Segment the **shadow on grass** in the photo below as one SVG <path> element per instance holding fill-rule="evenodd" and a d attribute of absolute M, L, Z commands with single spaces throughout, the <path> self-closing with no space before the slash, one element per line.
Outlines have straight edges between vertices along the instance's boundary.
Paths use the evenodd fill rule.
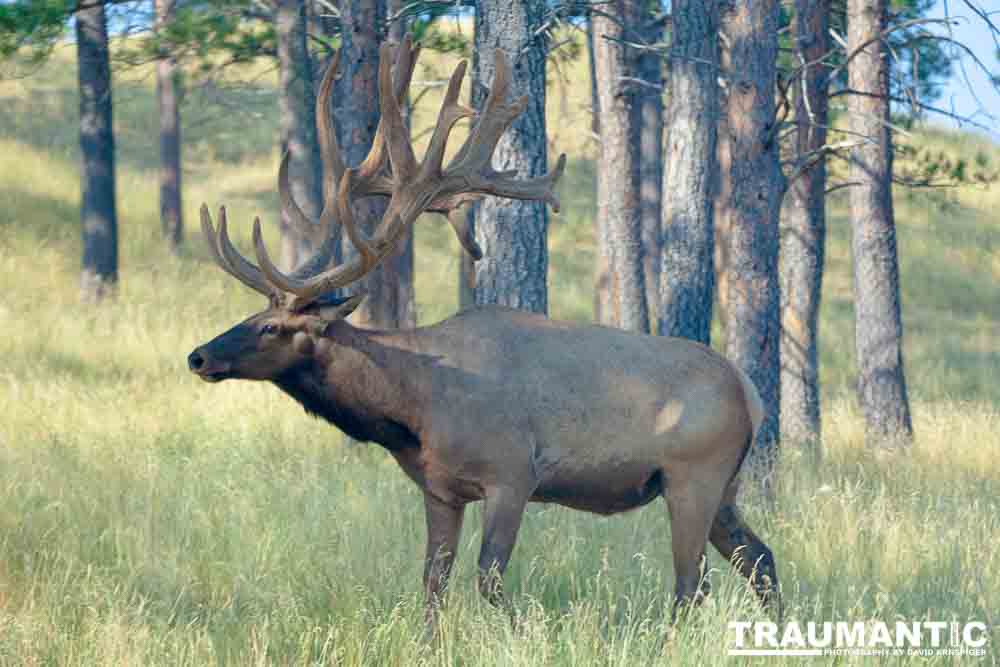
<path fill-rule="evenodd" d="M 269 154 L 274 149 L 278 136 L 278 113 L 276 90 L 271 86 L 245 84 L 223 91 L 213 87 L 197 88 L 186 95 L 181 109 L 185 162 L 207 158 L 234 163 Z M 47 153 L 74 162 L 79 159 L 78 95 L 75 88 L 45 86 L 46 78 L 40 74 L 24 83 L 27 89 L 23 94 L 0 94 L 4 112 L 0 117 L 0 135 L 14 138 Z M 114 86 L 114 126 L 118 166 L 138 170 L 157 169 L 159 162 L 158 133 L 158 114 L 154 89 L 145 83 L 115 79 Z"/>
<path fill-rule="evenodd" d="M 80 236 L 78 203 L 40 195 L 19 189 L 13 190 L 3 189 L 4 205 L 0 213 L 0 228 L 8 227 L 17 229 L 3 233 L 8 242 L 14 237 L 23 242 L 27 238 L 33 243 L 68 242 Z"/>
<path fill-rule="evenodd" d="M 996 300 L 992 280 L 975 259 L 965 261 L 948 253 L 954 251 L 988 258 L 1000 241 L 1000 232 L 981 210 L 963 205 L 942 192 L 903 191 L 897 195 L 896 223 L 904 324 L 911 317 L 911 308 L 941 310 L 940 316 L 952 315 L 969 318 L 978 316 L 1000 321 L 1000 303 Z M 830 201 L 836 212 L 830 215 L 829 231 L 832 243 L 850 248 L 851 228 L 844 197 L 835 197 Z"/>
<path fill-rule="evenodd" d="M 47 345 L 39 345 L 35 354 L 30 355 L 32 371 L 54 380 L 67 376 L 73 380 L 85 385 L 98 385 L 105 386 L 126 381 L 137 374 L 136 369 L 128 364 L 117 363 L 104 359 L 97 361 L 92 361 L 54 349 Z"/>
<path fill-rule="evenodd" d="M 969 314 L 964 314 L 955 309 L 949 312 L 926 308 L 904 299 L 904 359 L 908 385 L 915 400 L 952 400 L 958 397 L 969 400 L 1000 402 L 1000 388 L 995 381 L 996 374 L 1000 372 L 1000 350 L 985 344 L 984 339 L 990 336 L 989 330 L 1000 331 L 1000 321 L 984 313 L 980 304 Z M 829 389 L 828 396 L 835 396 L 839 392 L 852 393 L 856 376 L 853 303 L 851 299 L 824 295 L 821 334 L 821 385 Z"/>

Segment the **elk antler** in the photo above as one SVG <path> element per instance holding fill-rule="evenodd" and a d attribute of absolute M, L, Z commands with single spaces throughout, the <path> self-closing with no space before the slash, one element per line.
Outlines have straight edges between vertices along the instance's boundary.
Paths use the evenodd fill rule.
<path fill-rule="evenodd" d="M 232 245 L 227 232 L 227 219 L 225 206 L 220 207 L 218 232 L 213 226 L 210 214 L 207 205 L 203 204 L 200 210 L 201 227 L 212 256 L 222 269 L 249 287 L 270 298 L 274 298 L 278 295 L 275 290 L 260 271 L 244 259 Z"/>
<path fill-rule="evenodd" d="M 482 254 L 464 221 L 467 203 L 486 195 L 547 202 L 557 212 L 560 204 L 553 188 L 565 168 L 565 155 L 560 156 L 553 171 L 541 177 L 518 180 L 513 172 L 497 172 L 490 165 L 498 140 L 527 104 L 526 96 L 511 104 L 505 102 L 511 84 L 510 69 L 502 50 L 496 50 L 496 74 L 482 113 L 477 114 L 457 101 L 468 63 L 461 61 L 451 76 L 423 161 L 417 161 L 401 108 L 419 52 L 408 35 L 393 57 L 391 44 L 381 45 L 378 77 L 380 118 L 370 153 L 356 169 L 345 168 L 328 106 L 340 53 L 335 55 L 323 79 L 317 101 L 317 125 L 324 167 L 325 202 L 318 224 L 310 220 L 296 204 L 289 189 L 288 154 L 283 157 L 278 179 L 282 205 L 296 229 L 316 244 L 327 240 L 335 224 L 340 224 L 359 253 L 350 262 L 307 276 L 284 274 L 272 264 L 262 238 L 259 219 L 254 221 L 253 238 L 259 269 L 240 256 L 229 241 L 223 212 L 216 235 L 205 207 L 202 211 L 202 226 L 216 261 L 227 271 L 252 288 L 280 301 L 289 296 L 288 307 L 296 311 L 326 292 L 357 282 L 388 256 L 405 232 L 425 210 L 447 215 L 463 247 L 477 260 Z M 353 201 L 368 196 L 389 196 L 388 205 L 371 238 L 364 238 L 353 216 Z M 458 120 L 472 116 L 478 117 L 464 143 L 445 169 L 443 163 L 450 134 Z M 310 267 L 327 263 L 329 257 L 309 259 Z M 322 253 L 331 244 L 323 243 Z"/>
<path fill-rule="evenodd" d="M 318 224 L 311 222 L 293 199 L 288 178 L 289 152 L 284 154 L 279 172 L 279 189 L 281 204 L 299 235 L 312 241 L 318 246 L 329 234 L 336 223 L 337 199 L 341 180 L 346 169 L 332 119 L 332 111 L 329 107 L 341 55 L 339 50 L 334 53 L 320 86 L 316 101 L 315 111 L 318 139 L 323 164 L 325 201 Z M 392 183 L 382 171 L 386 162 L 385 125 L 380 118 L 371 150 L 359 167 L 361 177 L 357 182 L 358 196 L 379 195 L 391 196 L 392 192 Z M 395 81 L 394 92 L 400 103 L 405 97 L 420 50 L 420 46 L 413 46 L 412 39 L 408 34 L 396 54 Z"/>

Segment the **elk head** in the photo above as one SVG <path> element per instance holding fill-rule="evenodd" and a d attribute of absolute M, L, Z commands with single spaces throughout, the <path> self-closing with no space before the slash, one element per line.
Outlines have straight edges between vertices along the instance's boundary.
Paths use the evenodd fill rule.
<path fill-rule="evenodd" d="M 278 177 L 281 203 L 297 233 L 312 240 L 320 249 L 295 272 L 285 275 L 270 260 L 262 238 L 259 218 L 254 221 L 253 237 L 257 266 L 240 255 L 229 239 L 225 209 L 221 208 L 216 229 L 206 206 L 201 208 L 201 226 L 213 257 L 223 270 L 268 298 L 269 307 L 190 353 L 188 360 L 190 369 L 208 382 L 231 378 L 270 380 L 309 359 L 330 323 L 346 318 L 364 298 L 360 293 L 343 299 L 335 294 L 367 275 L 387 257 L 408 228 L 427 210 L 448 217 L 464 249 L 476 260 L 483 255 L 465 224 L 465 205 L 485 195 L 546 202 L 559 211 L 554 186 L 565 167 L 565 155 L 561 155 L 554 170 L 542 177 L 518 180 L 512 172 L 496 172 L 490 162 L 500 137 L 526 106 L 526 96 L 509 105 L 510 67 L 501 51 L 496 53 L 496 74 L 482 112 L 477 113 L 457 102 L 467 63 L 463 60 L 453 72 L 423 160 L 417 161 L 401 108 L 419 52 L 408 35 L 393 57 L 393 45 L 383 44 L 380 50 L 379 81 L 380 120 L 370 153 L 357 168 L 345 167 L 328 107 L 340 53 L 335 55 L 323 79 L 317 99 L 316 119 L 324 170 L 325 204 L 318 222 L 310 220 L 294 201 L 289 187 L 289 154 L 284 155 Z M 371 238 L 363 236 L 354 217 L 353 202 L 372 195 L 389 198 L 387 207 Z M 458 120 L 475 117 L 467 139 L 444 168 L 443 164 L 449 135 Z M 341 227 L 357 251 L 353 261 L 330 267 L 336 228 Z"/>

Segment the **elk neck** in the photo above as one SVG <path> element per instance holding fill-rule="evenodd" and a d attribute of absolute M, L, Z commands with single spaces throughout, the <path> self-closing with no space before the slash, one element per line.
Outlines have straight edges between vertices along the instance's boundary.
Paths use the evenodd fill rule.
<path fill-rule="evenodd" d="M 374 441 L 393 452 L 418 446 L 419 385 L 414 360 L 419 356 L 406 348 L 406 332 L 373 331 L 355 328 L 344 320 L 330 324 L 311 359 L 290 369 L 274 380 L 274 384 L 301 404 L 308 413 L 329 422 L 354 439 L 362 441 Z"/>

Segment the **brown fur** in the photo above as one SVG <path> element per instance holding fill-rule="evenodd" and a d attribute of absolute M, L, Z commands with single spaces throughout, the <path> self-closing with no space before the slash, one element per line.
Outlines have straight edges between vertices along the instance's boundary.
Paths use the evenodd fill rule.
<path fill-rule="evenodd" d="M 451 568 L 466 503 L 484 500 L 484 535 L 479 561 L 481 591 L 492 601 L 502 600 L 500 580 L 511 554 L 527 502 L 551 502 L 604 515 L 636 508 L 663 494 L 670 508 L 677 603 L 698 597 L 701 561 L 709 534 L 714 545 L 754 582 L 763 597 L 777 597 L 777 582 L 770 552 L 736 514 L 734 476 L 762 418 L 760 399 L 745 374 L 709 348 L 687 340 L 631 334 L 614 329 L 557 322 L 537 315 L 496 307 L 472 309 L 434 326 L 405 331 L 359 330 L 343 320 L 356 303 L 334 303 L 294 313 L 276 308 L 260 313 L 191 353 L 191 369 L 208 380 L 237 378 L 270 380 L 312 412 L 357 439 L 374 441 L 384 446 L 425 494 L 428 538 L 424 584 L 431 616 Z"/>

